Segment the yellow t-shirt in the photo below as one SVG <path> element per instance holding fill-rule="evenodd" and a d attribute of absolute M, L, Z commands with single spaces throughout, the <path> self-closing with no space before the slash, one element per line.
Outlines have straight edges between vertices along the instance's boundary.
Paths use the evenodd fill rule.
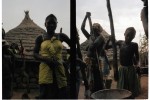
<path fill-rule="evenodd" d="M 55 38 L 57 37 L 52 37 L 52 39 L 50 40 L 46 40 L 41 43 L 41 46 L 40 53 L 42 56 L 46 56 L 51 58 L 52 57 L 56 57 L 57 59 L 60 64 L 59 66 L 55 66 L 55 71 L 57 83 L 59 88 L 66 86 L 67 86 L 67 81 L 65 73 L 64 67 L 62 63 L 62 50 L 63 46 L 61 42 L 57 39 Z M 53 73 L 52 69 L 46 64 L 47 63 L 41 62 L 39 70 L 39 84 L 44 84 L 53 83 Z M 51 67 L 53 67 L 52 65 Z"/>

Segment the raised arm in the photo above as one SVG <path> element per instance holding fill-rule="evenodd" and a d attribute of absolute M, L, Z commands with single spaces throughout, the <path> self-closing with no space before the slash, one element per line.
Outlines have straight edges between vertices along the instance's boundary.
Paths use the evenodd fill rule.
<path fill-rule="evenodd" d="M 82 31 L 86 38 L 89 39 L 90 35 L 87 31 L 86 29 L 85 31 L 85 27 L 86 21 L 88 17 L 87 13 L 82 23 L 81 28 Z"/>

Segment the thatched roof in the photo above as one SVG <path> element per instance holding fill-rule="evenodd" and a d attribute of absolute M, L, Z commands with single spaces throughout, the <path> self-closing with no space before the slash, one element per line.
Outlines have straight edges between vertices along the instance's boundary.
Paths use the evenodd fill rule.
<path fill-rule="evenodd" d="M 20 40 L 21 38 L 22 42 L 24 49 L 25 58 L 33 59 L 33 49 L 35 44 L 35 40 L 37 36 L 45 32 L 45 30 L 40 27 L 36 24 L 31 19 L 29 15 L 29 11 L 25 11 L 25 16 L 21 23 L 16 27 L 13 29 L 12 29 L 6 33 L 6 35 L 5 39 L 11 44 L 11 43 L 15 43 L 19 45 L 20 46 L 19 38 Z"/>
<path fill-rule="evenodd" d="M 35 44 L 35 40 L 37 36 L 45 32 L 45 30 L 40 27 L 35 23 L 31 19 L 29 15 L 29 11 L 25 11 L 25 16 L 21 23 L 16 27 L 13 29 L 12 29 L 6 33 L 5 39 L 9 42 L 9 44 L 15 43 L 19 45 L 20 47 L 20 40 L 19 42 L 20 38 L 22 40 L 22 44 L 24 48 L 24 51 L 25 59 L 32 60 L 34 60 L 33 55 L 33 51 Z M 64 46 L 62 53 L 63 54 L 65 55 L 66 53 L 66 47 Z M 17 58 L 21 58 L 21 56 L 20 55 L 16 55 Z"/>

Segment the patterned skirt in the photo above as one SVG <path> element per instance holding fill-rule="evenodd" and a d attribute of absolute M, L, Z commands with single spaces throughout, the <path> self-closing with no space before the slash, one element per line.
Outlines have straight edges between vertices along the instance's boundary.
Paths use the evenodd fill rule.
<path fill-rule="evenodd" d="M 140 80 L 139 79 L 135 69 L 134 66 L 121 66 L 119 69 L 119 79 L 117 84 L 117 88 L 120 89 L 126 89 L 132 92 L 133 97 L 135 97 L 139 95 L 141 90 Z"/>

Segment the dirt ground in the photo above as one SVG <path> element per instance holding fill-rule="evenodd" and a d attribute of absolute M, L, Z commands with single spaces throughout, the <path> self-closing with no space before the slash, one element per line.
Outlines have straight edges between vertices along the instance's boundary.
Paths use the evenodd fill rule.
<path fill-rule="evenodd" d="M 135 98 L 138 99 L 148 99 L 148 76 L 147 75 L 143 75 L 141 79 L 141 94 L 137 97 Z"/>
<path fill-rule="evenodd" d="M 135 98 L 138 99 L 148 99 L 148 75 L 142 75 L 141 80 L 141 94 L 137 97 Z M 80 99 L 84 99 L 84 86 L 85 85 L 81 84 L 79 93 L 79 97 L 78 98 Z M 111 89 L 115 89 L 116 88 L 116 84 L 118 84 L 114 81 L 113 80 L 111 87 Z"/>
<path fill-rule="evenodd" d="M 141 94 L 137 97 L 135 98 L 138 99 L 148 99 L 148 76 L 146 75 L 142 75 L 141 80 Z M 23 93 L 23 90 L 16 90 L 13 92 L 13 96 L 12 99 L 20 99 Z M 34 99 L 36 95 L 37 97 L 39 93 L 40 92 L 36 89 L 32 90 L 30 90 L 32 91 L 28 94 L 31 99 Z M 79 99 L 84 99 L 84 85 L 81 83 L 79 94 L 79 98 L 78 96 Z M 111 87 L 113 89 L 117 88 L 116 87 L 116 83 L 117 82 L 113 81 Z"/>

